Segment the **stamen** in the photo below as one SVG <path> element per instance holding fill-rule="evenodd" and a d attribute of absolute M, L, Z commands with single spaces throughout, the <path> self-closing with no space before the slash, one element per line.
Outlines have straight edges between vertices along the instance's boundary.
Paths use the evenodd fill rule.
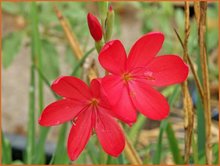
<path fill-rule="evenodd" d="M 92 98 L 90 102 L 91 105 L 95 107 L 98 106 L 99 102 L 99 100 L 95 98 Z"/>
<path fill-rule="evenodd" d="M 132 81 L 132 77 L 130 73 L 124 73 L 122 77 L 123 77 L 123 79 L 126 83 L 130 81 L 131 79 Z"/>

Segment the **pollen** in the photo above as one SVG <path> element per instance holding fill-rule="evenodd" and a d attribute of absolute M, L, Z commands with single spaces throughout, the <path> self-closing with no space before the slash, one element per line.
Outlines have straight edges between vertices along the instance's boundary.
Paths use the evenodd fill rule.
<path fill-rule="evenodd" d="M 90 104 L 95 107 L 98 106 L 99 102 L 99 100 L 95 98 L 93 98 L 92 100 L 91 98 Z"/>
<path fill-rule="evenodd" d="M 123 77 L 123 79 L 126 83 L 130 81 L 131 79 L 132 81 L 132 77 L 130 73 L 124 73 L 122 77 Z"/>

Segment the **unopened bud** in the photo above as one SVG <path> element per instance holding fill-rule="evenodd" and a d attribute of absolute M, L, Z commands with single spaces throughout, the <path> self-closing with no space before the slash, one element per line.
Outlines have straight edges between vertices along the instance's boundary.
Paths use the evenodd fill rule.
<path fill-rule="evenodd" d="M 99 13 L 101 20 L 102 26 L 104 29 L 105 18 L 106 20 L 108 9 L 108 2 L 106 1 L 100 1 L 101 2 L 98 2 Z"/>
<path fill-rule="evenodd" d="M 115 18 L 114 14 L 114 10 L 113 10 L 111 5 L 110 4 L 109 9 L 107 14 L 106 25 L 105 40 L 105 42 L 109 41 L 111 37 L 113 32 L 114 22 L 114 16 Z"/>
<path fill-rule="evenodd" d="M 98 20 L 95 16 L 90 13 L 88 13 L 87 17 L 87 21 L 91 36 L 92 36 L 95 41 L 100 41 L 102 38 L 102 28 Z"/>

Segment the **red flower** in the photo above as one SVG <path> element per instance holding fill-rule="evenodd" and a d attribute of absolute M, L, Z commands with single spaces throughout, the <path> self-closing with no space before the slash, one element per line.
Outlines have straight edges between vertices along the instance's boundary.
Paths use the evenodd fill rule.
<path fill-rule="evenodd" d="M 87 18 L 88 25 L 89 27 L 90 33 L 95 41 L 100 41 L 102 38 L 102 28 L 98 20 L 95 16 L 90 13 L 88 13 Z"/>
<path fill-rule="evenodd" d="M 121 129 L 117 123 L 111 115 L 107 99 L 103 94 L 100 88 L 100 84 L 98 80 L 93 80 L 89 88 L 84 82 L 77 78 L 70 76 L 64 76 L 59 78 L 52 84 L 51 88 L 58 94 L 64 98 L 51 104 L 45 108 L 39 120 L 40 125 L 45 126 L 51 126 L 60 124 L 69 121 L 73 121 L 73 125 L 69 134 L 67 147 L 68 149 L 68 154 L 71 160 L 75 160 L 80 154 L 86 145 L 94 129 L 102 146 L 105 152 L 113 156 L 117 156 L 121 153 L 124 148 L 125 144 L 125 139 L 123 133 Z"/>
<path fill-rule="evenodd" d="M 102 49 L 99 56 L 99 61 L 104 68 L 112 74 L 110 74 L 102 79 L 102 85 L 108 95 L 111 105 L 113 105 L 113 109 L 118 115 L 120 119 L 128 123 L 132 123 L 136 121 L 136 109 L 149 118 L 155 120 L 160 120 L 167 117 L 169 113 L 169 106 L 164 96 L 150 86 L 165 86 L 182 82 L 187 78 L 188 72 L 188 68 L 181 58 L 175 55 L 167 55 L 155 57 L 161 48 L 164 40 L 164 35 L 159 32 L 152 32 L 143 36 L 138 40 L 136 42 L 131 49 L 127 58 L 125 49 L 119 40 L 110 41 Z"/>

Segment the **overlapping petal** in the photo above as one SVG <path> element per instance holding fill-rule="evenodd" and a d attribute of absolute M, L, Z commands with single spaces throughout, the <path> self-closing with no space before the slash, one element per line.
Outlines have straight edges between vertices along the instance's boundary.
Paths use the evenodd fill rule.
<path fill-rule="evenodd" d="M 87 110 L 81 114 L 80 115 L 76 121 L 76 124 L 72 126 L 72 127 L 69 134 L 67 146 L 68 152 L 68 154 L 71 160 L 76 160 L 82 151 L 85 147 L 91 135 L 92 131 L 92 126 L 93 128 L 92 121 L 92 115 L 93 111 L 90 109 Z"/>
<path fill-rule="evenodd" d="M 154 58 L 161 48 L 164 40 L 164 35 L 160 32 L 152 32 L 142 36 L 141 38 L 137 40 L 131 49 L 128 57 L 128 61 L 127 63 L 128 69 L 132 69 L 136 67 L 143 67 L 145 66 Z"/>
<path fill-rule="evenodd" d="M 99 111 L 97 117 L 95 126 L 95 130 L 99 140 L 105 152 L 113 156 L 117 157 L 121 153 L 125 146 L 125 139 L 123 133 L 121 129 L 114 119 L 108 115 L 104 114 L 103 112 Z"/>
<path fill-rule="evenodd" d="M 40 118 L 39 119 L 39 124 L 43 126 L 51 126 L 60 124 L 74 119 L 83 109 L 84 105 L 81 104 L 81 103 L 71 100 L 67 99 L 63 99 L 55 102 L 47 106 L 43 111 Z"/>
<path fill-rule="evenodd" d="M 100 63 L 103 67 L 104 68 L 110 72 L 116 74 L 120 74 L 125 70 L 126 66 L 126 53 L 124 47 L 120 41 L 118 40 L 113 40 L 109 42 L 105 44 L 105 45 L 102 49 L 99 55 L 99 61 Z"/>
<path fill-rule="evenodd" d="M 133 81 L 129 83 L 130 93 L 132 93 L 133 94 L 131 98 L 136 108 L 143 114 L 147 117 L 154 120 L 161 120 L 167 117 L 169 113 L 169 106 L 164 96 L 143 82 Z"/>
<path fill-rule="evenodd" d="M 188 71 L 188 66 L 185 64 L 181 58 L 175 55 L 165 55 L 163 56 L 159 56 L 154 58 L 152 62 L 146 67 L 145 76 L 149 77 L 150 79 L 147 80 L 147 83 L 156 86 L 165 86 L 169 85 L 183 82 L 187 78 L 189 70 Z"/>
<path fill-rule="evenodd" d="M 62 76 L 53 82 L 53 83 L 51 87 L 53 91 L 54 91 L 61 96 L 68 98 L 74 99 L 75 100 L 84 101 L 91 98 L 90 90 L 89 89 L 87 85 L 81 80 L 75 77 L 71 76 Z"/>
<path fill-rule="evenodd" d="M 127 123 L 134 123 L 136 120 L 136 111 L 134 106 L 130 98 L 129 91 L 128 93 L 128 88 L 121 78 L 121 77 L 113 75 L 111 75 L 104 77 L 102 80 L 102 86 L 103 86 L 105 91 L 108 96 L 109 101 L 112 107 L 112 111 L 115 112 L 115 113 L 119 119 Z"/>

